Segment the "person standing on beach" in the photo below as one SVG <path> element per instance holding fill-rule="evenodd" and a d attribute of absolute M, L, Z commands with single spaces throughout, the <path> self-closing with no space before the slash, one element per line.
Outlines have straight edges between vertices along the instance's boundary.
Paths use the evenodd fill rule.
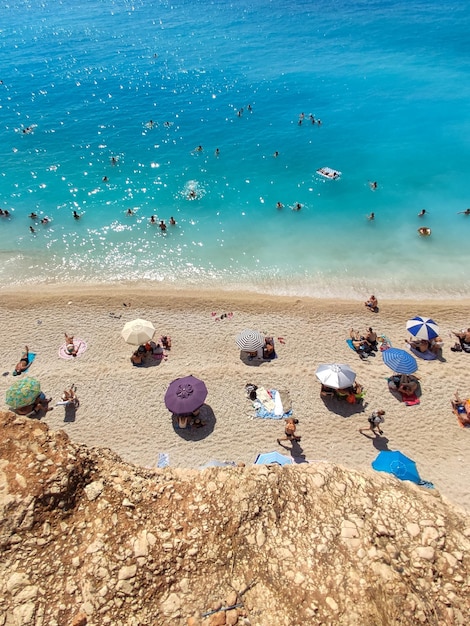
<path fill-rule="evenodd" d="M 285 441 L 298 442 L 301 440 L 301 436 L 295 435 L 296 430 L 296 426 L 298 423 L 298 419 L 290 417 L 285 420 L 285 437 L 281 438 L 282 439 L 277 439 L 277 443 L 282 446 L 281 441 Z"/>
<path fill-rule="evenodd" d="M 384 419 L 385 411 L 383 410 L 377 410 L 372 413 L 368 419 L 369 429 L 375 436 L 379 435 L 383 435 L 383 432 L 380 427 L 381 424 L 384 423 Z M 365 430 L 362 428 L 358 431 L 362 433 Z"/>

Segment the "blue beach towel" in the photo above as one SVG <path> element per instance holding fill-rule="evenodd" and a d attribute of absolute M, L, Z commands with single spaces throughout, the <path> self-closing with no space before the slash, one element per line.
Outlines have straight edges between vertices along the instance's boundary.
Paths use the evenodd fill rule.
<path fill-rule="evenodd" d="M 355 352 L 357 352 L 353 344 L 353 343 L 352 339 L 347 339 L 346 342 L 349 347 Z"/>
<path fill-rule="evenodd" d="M 22 373 L 27 372 L 31 364 L 34 360 L 36 355 L 36 353 L 29 352 L 28 355 L 28 361 L 26 369 L 21 372 L 16 372 L 16 370 L 13 370 L 12 374 L 15 376 L 19 375 Z"/>

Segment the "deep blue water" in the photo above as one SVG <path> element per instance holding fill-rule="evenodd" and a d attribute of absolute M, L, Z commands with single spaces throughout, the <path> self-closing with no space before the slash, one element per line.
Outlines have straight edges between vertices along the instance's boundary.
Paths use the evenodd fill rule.
<path fill-rule="evenodd" d="M 443 4 L 436 1 L 295 1 L 275 0 L 139 2 L 101 0 L 24 2 L 14 0 L 0 7 L 0 208 L 10 211 L 11 218 L 0 217 L 0 285 L 66 281 L 155 281 L 195 287 L 239 288 L 284 294 L 355 297 L 375 292 L 381 297 L 468 295 L 470 216 L 457 214 L 470 206 L 468 165 L 470 161 L 470 74 L 469 14 L 464 0 Z M 339 180 L 325 180 L 315 173 L 323 165 L 343 172 Z M 149 220 L 152 215 L 167 222 L 172 215 L 178 223 L 163 232 Z M 419 226 L 431 227 L 431 238 L 418 237 Z M 377 191 L 370 190 L 369 181 L 378 181 Z M 323 122 L 311 124 L 309 114 Z M 301 211 L 290 210 L 299 201 Z"/>

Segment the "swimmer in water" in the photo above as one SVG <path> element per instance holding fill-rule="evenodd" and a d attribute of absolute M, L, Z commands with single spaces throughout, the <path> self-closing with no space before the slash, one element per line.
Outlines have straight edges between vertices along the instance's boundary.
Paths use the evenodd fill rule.
<path fill-rule="evenodd" d="M 297 202 L 292 208 L 292 210 L 297 211 L 301 210 L 302 206 L 301 204 Z"/>
<path fill-rule="evenodd" d="M 215 153 L 214 153 L 217 158 L 220 154 L 220 152 L 219 148 L 216 148 Z"/>
<path fill-rule="evenodd" d="M 282 209 L 284 205 L 280 202 L 277 202 L 276 207 L 278 209 Z"/>
<path fill-rule="evenodd" d="M 29 228 L 31 233 L 35 234 L 34 233 L 36 232 L 34 228 L 31 226 Z"/>
<path fill-rule="evenodd" d="M 202 152 L 203 150 L 203 149 L 202 145 L 198 145 L 194 150 L 196 152 Z"/>
<path fill-rule="evenodd" d="M 159 226 L 160 228 L 163 232 L 166 231 L 167 227 L 164 221 L 165 220 L 160 220 Z"/>
<path fill-rule="evenodd" d="M 279 156 L 279 151 L 276 150 L 273 154 L 273 157 L 276 158 Z"/>
<path fill-rule="evenodd" d="M 150 219 L 150 223 L 154 224 L 156 223 L 156 219 L 154 215 L 152 215 Z"/>
<path fill-rule="evenodd" d="M 128 210 L 127 208 L 126 214 L 129 215 L 134 215 L 134 211 L 133 210 L 129 208 Z"/>
<path fill-rule="evenodd" d="M 468 208 L 464 211 L 459 212 L 456 214 L 463 214 L 468 216 L 469 214 L 470 216 L 470 208 Z"/>
<path fill-rule="evenodd" d="M 196 191 L 192 189 L 188 192 L 187 197 L 190 200 L 196 199 L 197 197 Z"/>
<path fill-rule="evenodd" d="M 111 159 L 111 163 L 113 166 L 117 165 L 117 161 L 118 162 L 116 157 L 112 156 Z"/>
<path fill-rule="evenodd" d="M 108 182 L 108 180 L 109 180 L 107 176 L 103 176 L 102 181 L 104 182 Z"/>
<path fill-rule="evenodd" d="M 418 213 L 418 217 L 422 217 L 426 214 L 426 210 L 424 209 L 423 209 Z"/>
<path fill-rule="evenodd" d="M 33 212 L 28 216 L 32 219 L 37 219 L 37 217 L 38 217 L 36 213 Z"/>
<path fill-rule="evenodd" d="M 41 224 L 48 224 L 50 221 L 48 217 L 45 217 L 41 219 Z"/>
<path fill-rule="evenodd" d="M 176 225 L 176 222 L 173 216 L 171 216 L 169 220 L 169 224 L 172 225 Z"/>
<path fill-rule="evenodd" d="M 372 190 L 376 190 L 378 187 L 378 183 L 375 181 L 371 182 L 369 182 L 369 185 Z"/>
<path fill-rule="evenodd" d="M 418 229 L 418 232 L 420 236 L 426 236 L 426 237 L 431 235 L 431 229 L 428 227 L 422 227 Z"/>
<path fill-rule="evenodd" d="M 74 209 L 73 214 L 74 219 L 79 220 L 81 216 L 78 214 L 76 210 L 75 211 Z"/>
<path fill-rule="evenodd" d="M 372 212 L 368 215 L 368 220 L 373 221 L 375 218 L 375 214 L 376 213 Z"/>

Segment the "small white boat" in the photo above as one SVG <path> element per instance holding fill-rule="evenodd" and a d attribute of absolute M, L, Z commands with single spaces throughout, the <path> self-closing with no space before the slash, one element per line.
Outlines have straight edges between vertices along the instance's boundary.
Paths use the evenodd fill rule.
<path fill-rule="evenodd" d="M 327 167 L 323 167 L 316 170 L 317 174 L 329 179 L 338 179 L 341 175 L 342 174 L 340 171 Z"/>

